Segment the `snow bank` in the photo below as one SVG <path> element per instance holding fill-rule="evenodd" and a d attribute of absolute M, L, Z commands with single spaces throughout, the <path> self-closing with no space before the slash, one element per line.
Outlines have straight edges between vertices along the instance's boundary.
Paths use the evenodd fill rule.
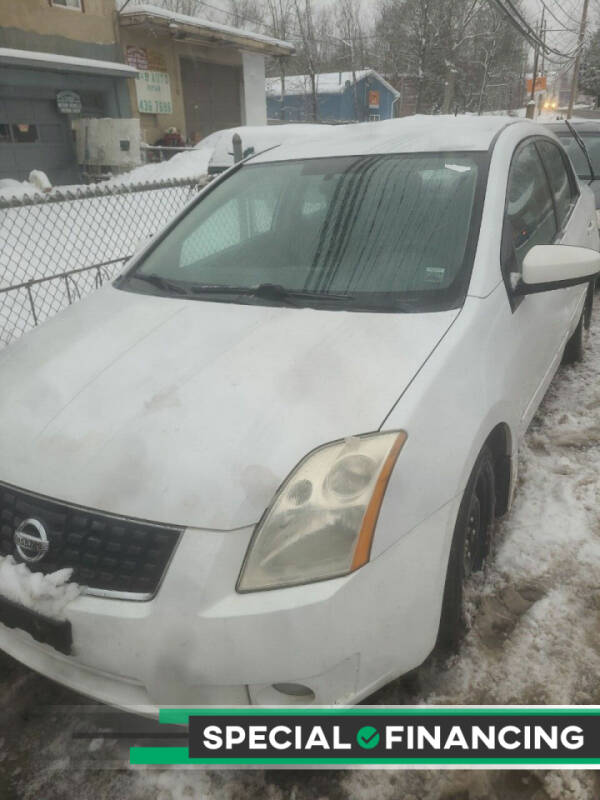
<path fill-rule="evenodd" d="M 31 572 L 25 564 L 17 564 L 12 556 L 0 557 L 0 594 L 10 600 L 48 617 L 63 620 L 65 607 L 80 594 L 80 587 L 74 583 L 68 583 L 73 572 L 71 568 L 59 570 L 51 574 L 35 573 Z"/>
<path fill-rule="evenodd" d="M 25 196 L 32 196 L 38 194 L 42 194 L 40 188 L 31 182 L 27 181 L 19 181 L 9 178 L 0 179 L 0 198 L 4 199 L 17 198 L 21 198 Z"/>
<path fill-rule="evenodd" d="M 202 143 L 191 150 L 179 152 L 166 161 L 145 164 L 113 178 L 103 183 L 104 186 L 121 186 L 134 183 L 158 181 L 177 178 L 197 178 L 207 174 L 208 165 L 214 149 L 208 141 L 211 137 L 207 137 Z"/>
<path fill-rule="evenodd" d="M 207 137 L 193 149 L 178 153 L 168 160 L 160 162 L 144 164 L 129 171 L 116 176 L 107 181 L 102 182 L 102 187 L 118 186 L 159 181 L 171 179 L 195 179 L 206 175 L 210 159 L 222 132 L 218 132 Z M 49 182 L 47 184 L 38 176 L 45 175 L 38 170 L 32 170 L 29 181 L 18 181 L 10 178 L 0 179 L 0 199 L 22 198 L 26 196 L 32 196 L 48 192 L 64 193 L 69 192 L 77 193 L 78 189 L 85 189 L 86 185 L 75 185 L 50 187 Z"/>

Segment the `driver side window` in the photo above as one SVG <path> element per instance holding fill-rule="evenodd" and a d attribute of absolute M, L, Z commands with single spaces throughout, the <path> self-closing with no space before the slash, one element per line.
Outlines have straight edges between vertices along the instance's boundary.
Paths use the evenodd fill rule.
<path fill-rule="evenodd" d="M 502 267 L 511 274 L 511 283 L 515 281 L 521 273 L 523 260 L 528 251 L 535 245 L 553 243 L 557 234 L 557 226 L 551 190 L 537 150 L 533 141 L 528 141 L 517 150 L 511 164 L 508 181 L 504 227 L 502 251 Z"/>

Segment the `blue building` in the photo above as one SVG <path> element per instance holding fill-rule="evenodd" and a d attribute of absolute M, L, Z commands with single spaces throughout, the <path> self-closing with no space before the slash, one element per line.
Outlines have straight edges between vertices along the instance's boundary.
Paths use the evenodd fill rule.
<path fill-rule="evenodd" d="M 395 106 L 401 95 L 380 75 L 371 68 L 353 71 L 328 73 L 321 73 L 315 76 L 317 95 L 317 121 L 330 122 L 375 121 L 396 117 Z M 281 78 L 270 78 L 266 79 L 267 111 L 268 119 L 291 121 L 313 121 L 313 103 L 310 77 L 306 74 L 285 77 L 285 92 L 282 97 Z"/>

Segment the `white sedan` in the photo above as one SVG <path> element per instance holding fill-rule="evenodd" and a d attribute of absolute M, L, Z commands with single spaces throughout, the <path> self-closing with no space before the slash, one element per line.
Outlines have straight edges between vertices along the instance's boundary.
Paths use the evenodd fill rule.
<path fill-rule="evenodd" d="M 436 645 L 454 647 L 462 629 L 464 583 L 488 555 L 496 517 L 508 511 L 515 486 L 519 443 L 562 359 L 580 359 L 591 300 L 590 286 L 600 268 L 593 196 L 579 184 L 557 138 L 537 124 L 504 118 L 418 117 L 339 128 L 337 134 L 275 148 L 234 167 L 206 188 L 171 225 L 135 256 L 120 279 L 62 313 L 0 354 L 0 553 L 39 573 L 71 567 L 81 592 L 53 617 L 0 598 L 0 648 L 41 673 L 95 698 L 124 707 L 213 704 L 348 703 L 360 700 L 385 683 L 420 664 Z"/>

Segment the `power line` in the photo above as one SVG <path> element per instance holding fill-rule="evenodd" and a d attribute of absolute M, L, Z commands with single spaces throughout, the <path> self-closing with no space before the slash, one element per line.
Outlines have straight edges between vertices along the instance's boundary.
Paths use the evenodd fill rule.
<path fill-rule="evenodd" d="M 551 47 L 544 42 L 521 13 L 511 0 L 504 0 L 512 10 L 516 13 L 518 17 L 525 25 L 530 34 L 539 47 L 546 53 L 553 53 L 561 57 L 570 57 L 571 53 L 563 53 Z"/>
<path fill-rule="evenodd" d="M 539 0 L 540 4 L 553 19 L 566 30 L 570 32 L 577 32 L 577 28 L 573 29 L 569 29 L 563 20 L 559 19 L 554 12 L 544 0 Z M 560 10 L 569 21 L 577 26 L 579 25 L 579 21 L 570 16 L 563 7 L 559 6 L 558 7 Z"/>
<path fill-rule="evenodd" d="M 511 0 L 505 0 L 510 9 L 505 6 L 502 0 L 491 0 L 501 10 L 511 24 L 529 43 L 534 48 L 541 48 L 549 57 L 552 53 L 562 59 L 568 59 L 573 57 L 580 48 L 578 46 L 569 52 L 563 52 L 546 44 L 514 5 Z M 511 13 L 511 9 L 516 13 L 516 17 Z"/>

